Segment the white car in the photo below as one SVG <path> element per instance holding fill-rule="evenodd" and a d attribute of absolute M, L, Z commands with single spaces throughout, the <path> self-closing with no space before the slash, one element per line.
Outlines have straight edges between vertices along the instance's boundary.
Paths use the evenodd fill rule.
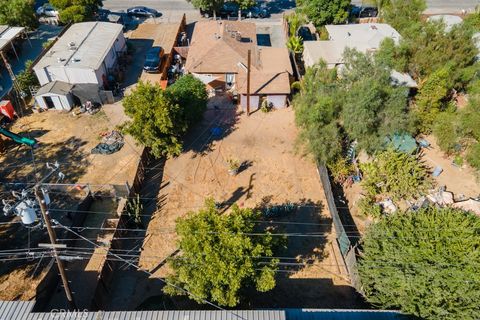
<path fill-rule="evenodd" d="M 40 16 L 54 17 L 58 17 L 59 12 L 52 6 L 51 5 L 47 3 L 37 9 L 36 13 Z"/>

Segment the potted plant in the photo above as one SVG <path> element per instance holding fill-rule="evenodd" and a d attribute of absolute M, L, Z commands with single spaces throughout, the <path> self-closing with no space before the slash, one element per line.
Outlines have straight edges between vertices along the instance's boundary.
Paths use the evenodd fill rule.
<path fill-rule="evenodd" d="M 229 168 L 228 173 L 233 176 L 237 174 L 239 170 L 240 166 L 240 164 L 239 160 L 232 158 L 228 158 L 230 159 L 227 159 L 228 166 Z"/>

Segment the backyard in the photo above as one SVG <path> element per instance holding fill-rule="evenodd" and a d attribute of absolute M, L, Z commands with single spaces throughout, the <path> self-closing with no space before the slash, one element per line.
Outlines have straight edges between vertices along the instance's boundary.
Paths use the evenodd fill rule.
<path fill-rule="evenodd" d="M 228 214 L 231 205 L 235 203 L 242 207 L 262 209 L 269 206 L 293 203 L 296 208 L 293 213 L 281 218 L 269 218 L 266 224 L 276 227 L 279 232 L 291 234 L 288 238 L 287 248 L 279 253 L 282 257 L 277 276 L 277 286 L 273 291 L 262 294 L 251 292 L 242 307 L 250 308 L 291 307 L 336 307 L 356 305 L 354 290 L 349 284 L 335 241 L 335 236 L 322 187 L 313 161 L 295 153 L 295 141 L 297 133 L 294 123 L 294 113 L 292 109 L 278 110 L 268 113 L 258 111 L 249 116 L 238 113 L 227 97 L 216 97 L 211 99 L 202 123 L 195 127 L 186 139 L 183 153 L 178 157 L 166 160 L 162 173 L 163 178 L 157 200 L 157 209 L 150 221 L 145 221 L 148 225 L 138 267 L 154 274 L 148 279 L 137 273 L 137 279 L 122 277 L 132 285 L 132 291 L 122 293 L 115 288 L 112 307 L 137 308 L 147 297 L 161 297 L 161 286 L 153 279 L 165 277 L 171 271 L 165 261 L 168 257 L 176 254 L 175 220 L 202 207 L 206 198 L 212 197 L 220 207 L 223 213 Z M 236 159 L 241 164 L 238 175 L 228 175 L 228 159 Z M 192 308 L 195 304 L 184 299 L 174 298 L 174 308 Z"/>
<path fill-rule="evenodd" d="M 125 137 L 129 147 L 124 146 L 121 150 L 111 155 L 91 154 L 90 150 L 101 141 L 101 134 L 112 129 L 125 120 L 122 105 L 105 105 L 101 111 L 93 115 L 83 114 L 75 115 L 71 112 L 50 111 L 39 113 L 32 113 L 15 121 L 10 130 L 25 136 L 37 138 L 38 146 L 32 150 L 22 145 L 7 140 L 5 152 L 0 155 L 3 199 L 11 199 L 10 191 L 14 189 L 18 191 L 25 187 L 25 183 L 32 183 L 44 177 L 50 170 L 45 166 L 58 162 L 65 177 L 61 179 L 56 175 L 45 181 L 52 201 L 50 208 L 52 217 L 67 226 L 73 225 L 79 215 L 85 215 L 85 220 L 81 222 L 82 226 L 97 228 L 104 226 L 108 218 L 114 218 L 117 204 L 115 198 L 126 195 L 126 182 L 132 185 L 142 148 L 135 145 L 131 137 Z M 23 260 L 4 263 L 0 269 L 1 291 L 0 300 L 31 300 L 38 294 L 38 286 L 42 281 L 52 261 L 51 254 L 44 250 L 41 259 L 33 259 L 41 255 L 37 247 L 39 242 L 49 242 L 44 229 L 24 227 L 16 216 L 5 217 L 1 216 L 1 248 L 14 250 L 30 248 L 38 253 L 29 260 Z M 89 307 L 91 297 L 85 287 L 87 283 L 95 282 L 95 278 L 90 277 L 81 281 L 72 281 L 73 286 L 82 286 L 87 296 L 81 298 L 77 295 L 81 305 Z M 98 266 L 87 266 L 88 260 L 69 266 L 71 276 L 75 279 L 79 270 L 98 269 Z M 93 202 L 85 206 L 84 211 L 77 211 L 88 190 L 92 191 L 96 196 Z M 100 232 L 97 230 L 90 230 L 84 235 L 95 239 Z M 53 304 L 64 299 L 61 289 L 55 296 Z M 66 236 L 65 232 L 57 230 L 59 241 Z M 98 214 L 90 214 L 89 211 L 101 212 Z M 83 242 L 84 247 L 89 245 Z"/>

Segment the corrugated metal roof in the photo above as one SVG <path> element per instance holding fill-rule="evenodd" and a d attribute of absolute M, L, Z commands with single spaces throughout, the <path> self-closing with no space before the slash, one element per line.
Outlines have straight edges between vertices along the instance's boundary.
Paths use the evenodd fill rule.
<path fill-rule="evenodd" d="M 15 320 L 19 319 L 20 320 L 27 319 L 30 312 L 34 305 L 34 301 L 0 301 L 0 319 L 11 320 Z"/>
<path fill-rule="evenodd" d="M 71 320 L 181 320 L 289 320 L 405 320 L 411 318 L 394 311 L 372 310 L 304 309 L 266 310 L 181 310 L 159 311 L 120 311 L 74 312 L 57 312 L 59 311 L 31 313 L 35 301 L 0 301 L 0 320 L 50 320 L 54 319 Z"/>
<path fill-rule="evenodd" d="M 0 28 L 0 50 L 2 50 L 6 46 L 22 32 L 26 29 L 23 27 L 11 27 L 3 25 L 1 25 Z"/>
<path fill-rule="evenodd" d="M 34 69 L 41 69 L 47 67 L 66 67 L 98 69 L 119 35 L 123 33 L 122 25 L 113 23 L 103 22 L 83 22 L 74 24 L 64 33 L 47 53 L 42 58 L 35 66 Z"/>

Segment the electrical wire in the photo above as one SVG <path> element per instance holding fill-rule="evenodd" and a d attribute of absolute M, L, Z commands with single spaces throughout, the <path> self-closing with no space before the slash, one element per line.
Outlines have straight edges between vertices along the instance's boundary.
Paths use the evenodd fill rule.
<path fill-rule="evenodd" d="M 167 285 L 171 286 L 185 293 L 190 295 L 196 299 L 198 299 L 207 304 L 216 308 L 230 313 L 236 317 L 241 319 L 245 319 L 240 316 L 229 310 L 227 310 L 207 300 L 199 298 L 187 290 L 174 284 L 173 284 L 166 280 L 161 278 L 156 278 L 158 279 Z M 136 270 L 144 272 L 150 276 L 154 274 L 146 270 L 142 269 L 131 262 L 118 256 L 117 254 L 112 253 L 110 254 L 121 260 L 125 263 L 135 268 Z M 93 245 L 97 247 L 101 247 L 89 240 L 85 238 L 80 234 L 61 224 L 57 222 L 57 225 L 85 240 L 89 242 Z"/>

